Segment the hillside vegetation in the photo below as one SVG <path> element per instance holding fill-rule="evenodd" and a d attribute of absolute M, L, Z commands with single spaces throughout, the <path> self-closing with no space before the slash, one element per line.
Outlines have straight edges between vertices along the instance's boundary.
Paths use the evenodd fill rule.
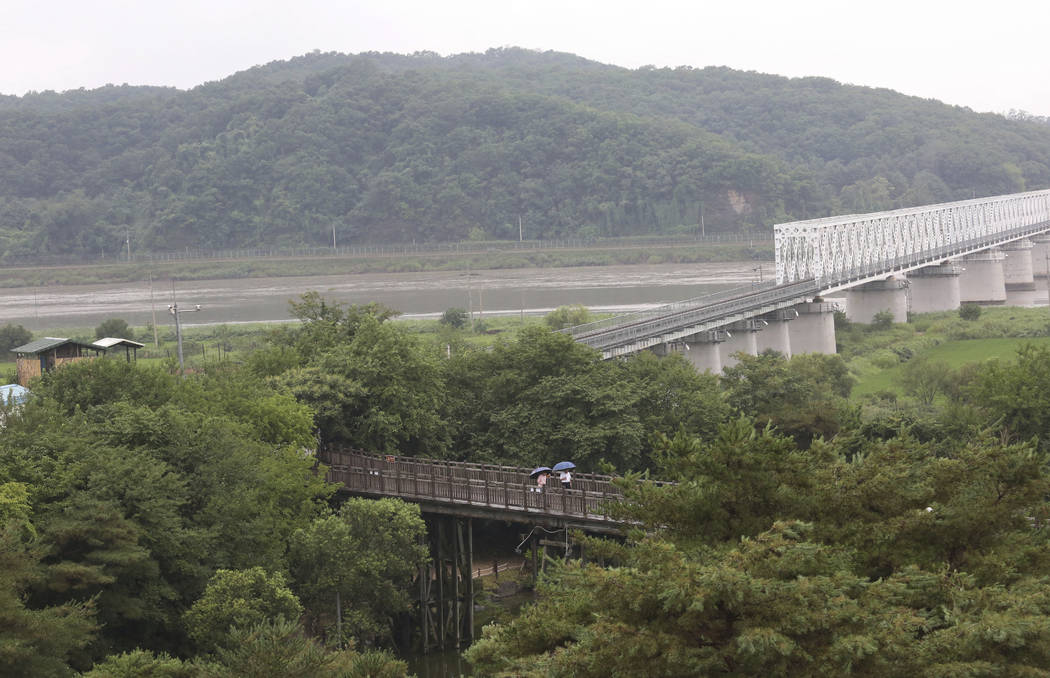
<path fill-rule="evenodd" d="M 1050 186 L 1050 126 L 1042 119 L 1011 119 L 877 89 L 848 86 L 823 78 L 792 79 L 724 68 L 623 69 L 565 54 L 508 48 L 460 56 L 315 53 L 254 68 L 189 90 L 125 86 L 0 98 L 0 256 L 5 261 L 45 254 L 111 256 L 129 244 L 134 251 L 316 244 L 393 242 L 536 238 L 695 232 L 701 219 L 707 232 L 766 229 L 775 222 L 1031 190 Z"/>

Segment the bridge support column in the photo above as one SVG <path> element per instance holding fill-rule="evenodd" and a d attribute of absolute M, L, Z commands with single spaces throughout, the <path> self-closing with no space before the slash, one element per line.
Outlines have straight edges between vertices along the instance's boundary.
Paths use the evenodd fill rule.
<path fill-rule="evenodd" d="M 1005 279 L 1003 269 L 1004 253 L 997 248 L 963 256 L 959 261 L 963 270 L 960 279 L 960 303 L 975 303 L 987 305 L 1005 304 L 1006 298 Z"/>
<path fill-rule="evenodd" d="M 1001 245 L 1006 257 L 1003 264 L 1004 280 L 1006 290 L 1026 291 L 1035 289 L 1033 270 L 1033 260 L 1032 256 L 1033 244 L 1031 240 L 1026 238 Z"/>
<path fill-rule="evenodd" d="M 764 321 L 756 319 L 741 320 L 726 327 L 727 337 L 722 347 L 722 368 L 731 367 L 740 361 L 733 355 L 737 352 L 751 355 L 757 355 L 757 335 L 766 325 Z"/>
<path fill-rule="evenodd" d="M 420 569 L 420 612 L 421 648 L 425 653 L 434 648 L 458 648 L 473 641 L 473 540 L 471 519 L 446 516 L 427 518 L 427 523 L 431 561 Z"/>
<path fill-rule="evenodd" d="M 871 323 L 877 313 L 887 311 L 891 313 L 895 322 L 907 322 L 907 281 L 895 278 L 870 282 L 846 290 L 847 308 L 847 314 L 851 321 L 862 323 Z"/>
<path fill-rule="evenodd" d="M 833 354 L 837 353 L 835 337 L 834 314 L 835 308 L 834 304 L 823 302 L 812 302 L 795 305 L 793 309 L 798 313 L 798 317 L 790 323 L 789 331 L 792 354 L 814 353 Z"/>
<path fill-rule="evenodd" d="M 723 330 L 713 330 L 699 333 L 671 343 L 660 346 L 656 352 L 662 355 L 673 353 L 679 353 L 700 372 L 709 371 L 714 374 L 719 374 L 723 370 L 721 344 L 727 340 L 727 333 Z"/>
<path fill-rule="evenodd" d="M 960 308 L 960 285 L 961 267 L 950 261 L 943 264 L 910 271 L 908 274 L 910 310 L 914 313 L 923 313 L 954 310 Z"/>
<path fill-rule="evenodd" d="M 767 324 L 766 328 L 756 335 L 757 347 L 757 352 L 761 353 L 767 350 L 776 350 L 787 358 L 791 358 L 792 350 L 788 323 L 798 317 L 798 313 L 793 309 L 783 309 L 760 316 Z"/>
<path fill-rule="evenodd" d="M 1048 277 L 1048 273 L 1050 256 L 1050 234 L 1042 234 L 1031 237 L 1033 248 L 1031 253 L 1033 270 L 1033 277 L 1042 278 Z"/>

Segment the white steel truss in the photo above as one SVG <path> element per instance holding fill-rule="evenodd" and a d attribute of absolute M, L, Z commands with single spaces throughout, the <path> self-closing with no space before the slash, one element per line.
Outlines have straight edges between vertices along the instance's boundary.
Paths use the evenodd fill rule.
<path fill-rule="evenodd" d="M 815 278 L 821 289 L 828 289 L 934 263 L 1050 229 L 1050 189 L 1031 192 L 860 215 L 849 215 L 774 225 L 777 285 Z"/>

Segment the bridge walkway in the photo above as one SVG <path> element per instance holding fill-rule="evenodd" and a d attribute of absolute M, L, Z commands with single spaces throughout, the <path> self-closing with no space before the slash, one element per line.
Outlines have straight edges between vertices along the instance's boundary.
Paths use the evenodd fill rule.
<path fill-rule="evenodd" d="M 342 491 L 352 494 L 375 497 L 393 497 L 419 504 L 427 512 L 463 517 L 481 518 L 558 527 L 575 527 L 594 532 L 620 532 L 621 521 L 611 514 L 610 507 L 623 499 L 623 492 L 612 483 L 612 476 L 573 472 L 572 489 L 564 490 L 554 475 L 542 491 L 529 476 L 530 469 L 508 466 L 371 454 L 356 450 L 325 450 L 318 458 L 329 467 L 328 480 L 342 484 Z"/>

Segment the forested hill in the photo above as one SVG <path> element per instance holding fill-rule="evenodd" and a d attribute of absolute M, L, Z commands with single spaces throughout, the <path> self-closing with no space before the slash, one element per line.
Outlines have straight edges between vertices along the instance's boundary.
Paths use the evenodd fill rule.
<path fill-rule="evenodd" d="M 95 256 L 117 252 L 128 235 L 135 250 L 328 244 L 334 227 L 340 244 L 518 237 L 519 218 L 529 238 L 695 232 L 702 211 L 707 232 L 766 228 L 778 221 L 883 209 L 1050 187 L 1050 126 L 1045 119 L 1011 119 L 877 89 L 847 86 L 822 78 L 791 79 L 723 68 L 623 69 L 564 54 L 510 48 L 460 56 L 316 53 L 255 68 L 191 90 L 126 86 L 0 98 L 0 258 L 49 253 Z"/>

